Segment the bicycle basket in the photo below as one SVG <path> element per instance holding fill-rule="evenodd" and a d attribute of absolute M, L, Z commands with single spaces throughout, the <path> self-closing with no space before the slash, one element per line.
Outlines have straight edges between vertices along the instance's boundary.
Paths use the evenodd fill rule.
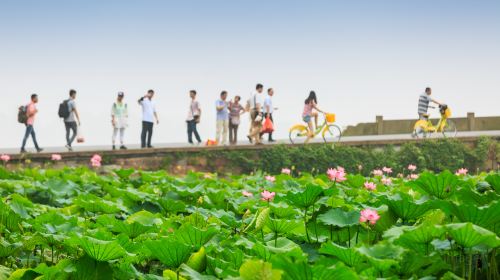
<path fill-rule="evenodd" d="M 329 123 L 334 123 L 336 119 L 336 118 L 335 114 L 331 113 L 327 113 L 326 116 L 326 121 Z"/>

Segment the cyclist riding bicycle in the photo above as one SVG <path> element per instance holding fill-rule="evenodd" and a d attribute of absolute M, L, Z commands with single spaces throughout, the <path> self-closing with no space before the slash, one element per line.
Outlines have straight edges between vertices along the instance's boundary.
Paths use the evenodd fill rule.
<path fill-rule="evenodd" d="M 305 101 L 304 110 L 302 115 L 303 121 L 307 123 L 309 128 L 309 133 L 308 137 L 310 138 L 314 137 L 314 132 L 315 130 L 318 126 L 318 112 L 320 112 L 324 114 L 324 112 L 317 107 L 317 99 L 316 95 L 314 91 L 311 91 L 308 97 Z M 313 127 L 312 118 L 314 118 L 315 124 Z M 318 111 L 316 112 L 314 110 Z"/>
<path fill-rule="evenodd" d="M 422 93 L 419 98 L 418 107 L 418 111 L 419 119 L 422 120 L 427 120 L 429 116 L 428 113 L 429 103 L 432 102 L 439 105 L 443 105 L 441 103 L 431 98 L 432 91 L 430 87 L 425 88 L 425 93 Z"/>

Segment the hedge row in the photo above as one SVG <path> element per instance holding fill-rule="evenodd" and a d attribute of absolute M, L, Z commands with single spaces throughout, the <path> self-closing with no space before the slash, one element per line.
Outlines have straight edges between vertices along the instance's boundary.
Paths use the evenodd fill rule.
<path fill-rule="evenodd" d="M 415 164 L 421 172 L 425 169 L 437 172 L 445 170 L 456 170 L 460 168 L 466 168 L 474 173 L 478 170 L 488 169 L 485 164 L 491 153 L 495 153 L 498 145 L 495 141 L 489 138 L 480 138 L 475 146 L 471 148 L 458 140 L 450 139 L 440 139 L 408 143 L 396 148 L 389 145 L 382 149 L 370 147 L 355 147 L 338 144 L 334 146 L 330 144 L 320 145 L 311 145 L 291 147 L 284 145 L 277 145 L 270 148 L 257 151 L 241 150 L 206 151 L 194 154 L 185 153 L 173 155 L 176 159 L 190 157 L 206 157 L 209 166 L 214 164 L 213 169 L 217 169 L 215 165 L 218 159 L 224 158 L 226 165 L 237 168 L 246 173 L 259 170 L 265 172 L 275 174 L 279 173 L 283 167 L 293 168 L 297 170 L 308 172 L 322 172 L 331 167 L 342 166 L 349 172 L 360 172 L 367 176 L 374 169 L 385 166 L 392 167 L 395 173 L 405 173 L 406 167 L 410 164 Z M 165 164 L 171 162 L 173 158 L 165 158 Z"/>

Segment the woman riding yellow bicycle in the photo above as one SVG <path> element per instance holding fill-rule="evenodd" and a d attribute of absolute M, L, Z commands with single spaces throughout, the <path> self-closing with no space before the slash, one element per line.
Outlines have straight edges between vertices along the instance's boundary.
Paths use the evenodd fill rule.
<path fill-rule="evenodd" d="M 327 142 L 336 142 L 340 141 L 341 133 L 341 128 L 334 124 L 335 120 L 335 114 L 327 113 L 318 108 L 316 93 L 312 90 L 305 102 L 302 117 L 303 121 L 308 125 L 298 124 L 290 128 L 289 135 L 290 141 L 293 143 L 299 143 L 300 139 L 305 139 L 304 143 L 308 143 L 313 138 L 317 135 L 321 134 L 324 141 Z M 320 126 L 318 126 L 318 112 L 322 113 L 325 117 L 324 123 Z M 314 125 L 313 122 L 313 117 L 314 119 Z"/>

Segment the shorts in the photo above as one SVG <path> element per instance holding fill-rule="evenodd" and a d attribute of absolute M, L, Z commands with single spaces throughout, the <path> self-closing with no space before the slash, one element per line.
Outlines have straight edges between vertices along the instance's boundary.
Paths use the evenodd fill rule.
<path fill-rule="evenodd" d="M 303 116 L 303 121 L 307 123 L 309 123 L 311 120 L 311 116 L 309 115 L 305 115 L 307 116 Z"/>

